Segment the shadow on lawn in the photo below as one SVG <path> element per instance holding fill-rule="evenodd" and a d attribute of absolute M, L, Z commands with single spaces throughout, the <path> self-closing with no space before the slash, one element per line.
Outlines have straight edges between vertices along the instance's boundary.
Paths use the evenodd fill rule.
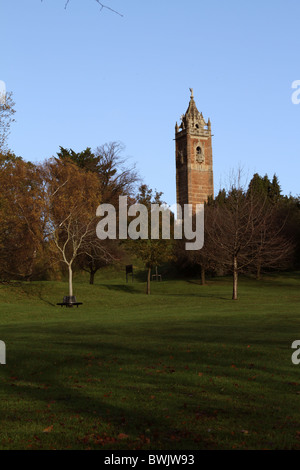
<path fill-rule="evenodd" d="M 89 371 L 90 360 L 99 361 L 104 353 L 105 359 L 109 365 L 113 356 L 122 353 L 127 357 L 128 351 L 123 345 L 118 352 L 115 344 L 101 344 L 101 351 L 95 351 L 95 345 L 83 343 L 76 347 L 76 356 L 62 360 L 53 349 L 43 351 L 38 360 L 44 363 L 44 367 L 39 367 L 36 371 L 35 358 L 27 351 L 19 351 L 14 353 L 14 366 L 9 367 L 7 379 L 3 384 L 2 391 L 8 399 L 8 404 L 2 399 L 2 407 L 5 402 L 5 419 L 13 422 L 16 411 L 15 399 L 20 404 L 20 399 L 31 402 L 29 422 L 39 422 L 40 432 L 50 424 L 54 424 L 54 432 L 66 434 L 68 427 L 60 428 L 58 423 L 63 421 L 65 412 L 69 416 L 78 416 L 84 419 L 76 435 L 71 433 L 68 444 L 76 448 L 84 448 L 88 447 L 87 437 L 98 436 L 104 436 L 111 432 L 111 437 L 115 437 L 121 433 L 130 434 L 130 447 L 126 441 L 120 442 L 112 441 L 107 443 L 106 448 L 141 448 L 149 447 L 150 440 L 145 439 L 145 432 L 151 428 L 151 445 L 157 443 L 158 448 L 176 448 L 176 442 L 172 442 L 171 436 L 180 436 L 182 432 L 180 425 L 172 424 L 161 415 L 159 402 L 152 410 L 145 407 L 145 398 L 141 400 L 145 378 L 142 370 L 138 366 L 134 375 L 129 371 L 120 374 L 118 363 L 115 367 L 110 366 L 110 370 L 97 371 L 101 383 L 95 397 L 95 386 L 90 394 L 87 386 L 85 374 Z M 122 399 L 118 398 L 118 404 L 113 402 L 116 389 L 121 389 L 126 399 L 122 407 Z M 158 394 L 156 382 L 153 378 L 153 388 L 147 388 L 147 394 Z M 28 404 L 26 410 L 18 409 L 18 416 L 24 413 L 23 420 L 26 421 L 28 410 Z M 170 382 L 164 384 L 165 377 L 160 377 L 160 387 L 170 387 Z M 107 431 L 106 425 L 102 431 L 98 421 L 108 423 L 111 430 Z M 74 369 L 80 372 L 80 376 L 75 376 L 73 381 L 69 374 L 74 374 Z M 185 434 L 185 440 L 193 442 L 193 435 Z M 27 365 L 27 370 L 18 370 L 22 363 Z M 95 356 L 90 356 L 85 352 L 92 349 Z M 63 367 L 69 367 L 71 372 L 63 371 Z M 124 383 L 116 386 L 122 376 Z M 56 434 L 57 444 L 59 448 L 59 434 Z M 42 420 L 41 409 L 46 409 Z M 47 448 L 47 435 L 43 441 Z M 34 403 L 39 403 L 36 413 Z M 169 446 L 165 444 L 165 440 L 170 441 Z M 9 400 L 13 400 L 10 408 Z"/>
<path fill-rule="evenodd" d="M 56 305 L 56 303 L 51 302 L 48 300 L 44 298 L 43 297 L 41 293 L 39 293 L 38 298 L 43 302 L 51 306 L 55 307 Z M 61 300 L 62 299 L 58 300 L 61 301 Z"/>
<path fill-rule="evenodd" d="M 68 444 L 75 448 L 86 448 L 90 443 L 83 440 L 87 436 L 124 433 L 130 436 L 130 440 L 105 444 L 106 449 L 119 448 L 149 447 L 149 443 L 138 439 L 145 434 L 147 428 L 151 430 L 151 448 L 172 450 L 181 445 L 179 441 L 172 441 L 172 437 L 181 439 L 183 448 L 195 449 L 218 448 L 228 448 L 228 441 L 213 443 L 210 434 L 201 434 L 208 428 L 217 428 L 219 419 L 226 421 L 225 429 L 230 428 L 234 416 L 234 430 L 247 429 L 246 425 L 251 425 L 253 412 L 258 423 L 263 422 L 265 414 L 271 419 L 272 409 L 267 413 L 268 402 L 261 399 L 254 403 L 265 391 L 273 397 L 282 389 L 282 376 L 291 376 L 290 368 L 285 365 L 280 368 L 277 362 L 271 363 L 271 356 L 268 352 L 274 348 L 274 339 L 268 335 L 268 327 L 261 331 L 258 339 L 254 323 L 249 330 L 242 325 L 212 323 L 203 333 L 201 321 L 192 323 L 187 327 L 181 322 L 160 328 L 156 323 L 144 328 L 134 330 L 134 339 L 128 338 L 133 326 L 123 327 L 123 336 L 117 326 L 103 328 L 98 324 L 31 325 L 27 327 L 22 325 L 21 341 L 14 341 L 15 347 L 10 356 L 10 363 L 3 369 L 2 390 L 5 397 L 0 403 L 7 421 L 14 421 L 16 415 L 29 417 L 42 430 L 53 423 L 55 435 L 43 435 L 43 444 L 51 443 L 56 437 L 58 447 L 60 435 L 70 432 Z M 64 416 L 80 416 L 83 420 L 75 436 L 68 422 L 63 429 L 59 425 Z M 182 423 L 188 421 L 195 424 L 195 432 Z M 99 422 L 112 425 L 109 430 L 100 426 Z M 22 411 L 22 398 L 28 407 Z M 262 351 L 268 354 L 261 360 Z M 253 402 L 253 410 L 249 405 L 249 399 Z M 232 393 L 235 400 L 228 401 Z M 251 340 L 251 349 L 246 347 Z M 240 388 L 234 388 L 237 381 Z M 171 409 L 163 412 L 164 407 Z"/>
<path fill-rule="evenodd" d="M 100 286 L 105 288 L 109 290 L 117 291 L 125 293 L 134 294 L 140 294 L 141 292 L 132 285 L 128 284 L 124 285 L 120 284 L 116 285 L 106 284 L 99 284 Z"/>
<path fill-rule="evenodd" d="M 199 291 L 199 293 L 193 293 L 185 292 L 181 293 L 159 292 L 152 293 L 152 296 L 157 294 L 167 296 L 176 296 L 185 297 L 192 298 L 190 297 L 209 298 L 229 301 L 232 298 L 217 295 L 213 294 L 204 293 L 203 291 Z M 117 291 L 129 294 L 138 294 L 145 295 L 144 290 L 138 289 L 131 285 L 116 285 L 100 284 L 100 286 L 113 291 Z M 156 283 L 156 281 L 152 281 L 151 285 L 152 284 L 156 285 Z M 160 287 L 161 285 L 160 281 L 157 283 Z"/>

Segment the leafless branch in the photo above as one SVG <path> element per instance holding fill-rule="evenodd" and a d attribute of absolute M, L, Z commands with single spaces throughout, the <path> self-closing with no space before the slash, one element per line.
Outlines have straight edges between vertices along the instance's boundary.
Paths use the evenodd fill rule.
<path fill-rule="evenodd" d="M 116 14 L 122 17 L 124 16 L 124 15 L 108 6 L 103 4 L 103 3 L 98 0 L 94 0 L 100 5 L 100 11 L 104 9 L 107 9 Z M 66 0 L 65 7 L 63 8 L 67 9 L 68 3 L 69 5 L 70 0 Z M 42 3 L 43 0 L 41 0 Z"/>

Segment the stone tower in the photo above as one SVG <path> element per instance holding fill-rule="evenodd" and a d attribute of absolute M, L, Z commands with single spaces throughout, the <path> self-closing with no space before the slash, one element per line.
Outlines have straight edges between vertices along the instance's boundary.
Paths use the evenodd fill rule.
<path fill-rule="evenodd" d="M 198 110 L 195 103 L 192 89 L 190 89 L 191 95 L 189 105 L 185 115 L 181 115 L 181 126 L 176 123 L 175 130 L 176 152 L 176 178 L 177 204 L 180 204 L 183 210 L 183 204 L 192 204 L 195 212 L 195 205 L 205 203 L 209 196 L 213 196 L 214 192 L 213 187 L 213 172 L 211 128 L 210 118 L 206 124 L 202 114 Z"/>

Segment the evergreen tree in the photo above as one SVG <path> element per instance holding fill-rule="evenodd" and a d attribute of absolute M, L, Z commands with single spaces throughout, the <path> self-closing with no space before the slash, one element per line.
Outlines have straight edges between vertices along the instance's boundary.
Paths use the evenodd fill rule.
<path fill-rule="evenodd" d="M 281 195 L 281 187 L 280 187 L 278 178 L 275 173 L 272 180 L 272 181 L 270 185 L 269 197 L 272 203 L 278 203 L 282 196 Z"/>

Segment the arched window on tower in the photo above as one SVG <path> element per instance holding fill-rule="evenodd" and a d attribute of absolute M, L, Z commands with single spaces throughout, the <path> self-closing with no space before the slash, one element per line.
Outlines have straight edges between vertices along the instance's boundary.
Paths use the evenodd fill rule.
<path fill-rule="evenodd" d="M 204 159 L 202 149 L 200 146 L 197 146 L 196 151 L 196 161 L 199 163 L 203 163 Z"/>

